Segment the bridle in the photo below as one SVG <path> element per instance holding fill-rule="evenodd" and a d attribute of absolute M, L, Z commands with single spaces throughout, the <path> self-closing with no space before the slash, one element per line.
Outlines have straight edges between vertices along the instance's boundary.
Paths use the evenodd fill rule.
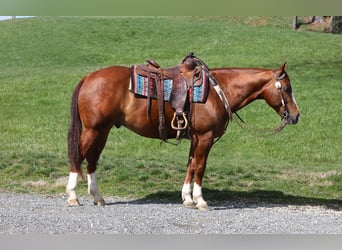
<path fill-rule="evenodd" d="M 258 129 L 250 125 L 246 124 L 244 120 L 239 116 L 237 112 L 233 112 L 238 119 L 238 124 L 241 128 L 249 131 L 251 135 L 259 137 L 266 137 L 272 135 L 279 132 L 284 128 L 285 128 L 288 123 L 289 113 L 286 103 L 283 96 L 282 89 L 282 85 L 280 81 L 286 77 L 286 73 L 284 71 L 284 73 L 279 76 L 278 76 L 274 73 L 276 81 L 274 84 L 275 88 L 278 90 L 281 100 L 282 106 L 284 107 L 284 111 L 282 115 L 281 116 L 282 124 L 277 127 L 273 129 Z M 251 131 L 255 131 L 252 134 Z M 258 134 L 254 133 L 258 131 Z"/>
<path fill-rule="evenodd" d="M 278 90 L 281 100 L 282 106 L 284 107 L 284 111 L 281 117 L 286 124 L 289 117 L 289 112 L 285 101 L 284 100 L 283 94 L 282 91 L 282 85 L 280 81 L 286 77 L 286 73 L 284 72 L 281 76 L 277 76 L 275 75 L 276 80 L 275 85 L 275 86 Z"/>

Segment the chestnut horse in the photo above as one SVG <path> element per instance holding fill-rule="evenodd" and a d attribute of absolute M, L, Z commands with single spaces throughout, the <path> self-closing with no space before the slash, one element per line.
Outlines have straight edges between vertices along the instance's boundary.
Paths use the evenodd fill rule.
<path fill-rule="evenodd" d="M 136 98 L 134 93 L 129 92 L 130 76 L 130 68 L 123 66 L 112 66 L 91 73 L 84 77 L 75 88 L 72 98 L 71 113 L 71 122 L 68 135 L 68 143 L 69 159 L 71 166 L 68 183 L 66 189 L 69 196 L 67 203 L 71 206 L 79 205 L 76 190 L 78 175 L 82 176 L 81 165 L 85 158 L 87 162 L 88 193 L 93 196 L 95 205 L 105 205 L 105 201 L 99 193 L 96 181 L 96 166 L 100 155 L 105 145 L 109 132 L 113 126 L 117 127 L 124 126 L 141 136 L 158 139 L 158 109 L 157 100 L 151 99 L 150 116 L 146 115 L 148 102 L 146 98 Z M 233 113 L 257 99 L 263 99 L 282 117 L 284 124 L 296 124 L 299 119 L 300 113 L 292 92 L 289 76 L 285 71 L 286 63 L 280 67 L 275 69 L 247 68 L 226 68 L 210 69 L 210 81 L 217 82 L 216 86 L 210 85 L 209 93 L 205 103 L 193 103 L 188 132 L 191 143 L 187 166 L 187 172 L 182 189 L 183 204 L 187 207 L 195 207 L 202 210 L 207 210 L 208 206 L 202 195 L 202 181 L 205 171 L 208 154 L 215 140 L 223 135 Z M 167 126 L 168 138 L 176 138 L 177 131 L 171 128 L 170 124 L 173 117 L 174 111 L 167 101 L 165 105 L 165 118 Z M 194 179 L 193 190 L 191 195 L 191 184 Z"/>

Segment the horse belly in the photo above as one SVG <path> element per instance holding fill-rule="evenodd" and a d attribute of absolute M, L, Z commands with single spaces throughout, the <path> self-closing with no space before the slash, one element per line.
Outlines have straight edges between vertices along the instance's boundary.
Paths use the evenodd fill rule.
<path fill-rule="evenodd" d="M 129 104 L 125 107 L 124 117 L 122 125 L 126 127 L 132 131 L 142 136 L 150 138 L 159 138 L 159 132 L 158 128 L 159 124 L 159 120 L 158 105 L 156 100 L 152 100 L 150 106 L 150 110 L 148 110 L 148 100 L 145 98 L 135 97 L 134 94 L 130 94 L 130 98 Z M 171 128 L 170 124 L 172 119 L 173 111 L 170 106 L 166 102 L 165 109 L 165 125 L 168 130 L 169 138 L 175 138 L 176 134 Z"/>

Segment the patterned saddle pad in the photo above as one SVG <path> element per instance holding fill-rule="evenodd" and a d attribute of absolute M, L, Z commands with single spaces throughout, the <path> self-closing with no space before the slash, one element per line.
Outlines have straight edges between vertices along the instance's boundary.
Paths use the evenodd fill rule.
<path fill-rule="evenodd" d="M 131 71 L 131 76 L 129 89 L 131 92 L 141 96 L 147 97 L 150 92 L 152 98 L 157 99 L 157 93 L 155 80 L 151 78 L 152 85 L 148 83 L 148 77 L 143 76 L 136 73 L 136 65 L 133 65 Z M 208 83 L 209 85 L 209 77 L 205 71 L 203 70 L 202 84 L 198 86 L 193 86 L 193 91 L 192 101 L 196 103 L 205 103 L 208 95 L 209 88 Z M 164 100 L 169 101 L 170 99 L 173 81 L 172 79 L 164 79 Z"/>

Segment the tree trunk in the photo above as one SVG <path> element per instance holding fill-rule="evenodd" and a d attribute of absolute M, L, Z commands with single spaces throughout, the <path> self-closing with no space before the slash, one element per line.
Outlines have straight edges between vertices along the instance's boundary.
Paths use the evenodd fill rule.
<path fill-rule="evenodd" d="M 296 30 L 298 27 L 297 20 L 298 22 L 298 16 L 294 16 L 293 18 L 292 27 L 293 30 Z"/>
<path fill-rule="evenodd" d="M 330 25 L 330 29 L 331 33 L 338 34 L 342 34 L 342 16 L 332 16 L 331 19 Z"/>

